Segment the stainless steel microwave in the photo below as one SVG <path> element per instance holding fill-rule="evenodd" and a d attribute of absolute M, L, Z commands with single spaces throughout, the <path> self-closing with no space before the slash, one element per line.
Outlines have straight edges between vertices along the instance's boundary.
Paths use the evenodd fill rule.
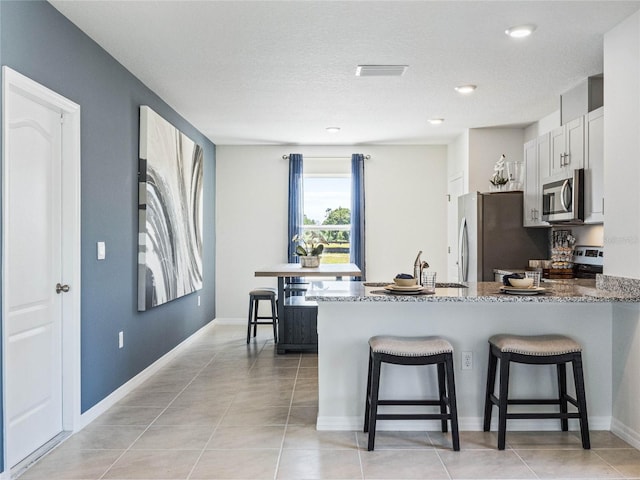
<path fill-rule="evenodd" d="M 542 219 L 550 223 L 574 223 L 579 224 L 584 222 L 584 169 L 575 169 L 570 177 L 544 184 L 542 188 Z"/>

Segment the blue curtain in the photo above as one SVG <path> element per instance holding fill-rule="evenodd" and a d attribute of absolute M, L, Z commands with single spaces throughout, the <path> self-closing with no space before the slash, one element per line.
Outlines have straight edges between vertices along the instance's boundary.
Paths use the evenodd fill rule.
<path fill-rule="evenodd" d="M 351 237 L 350 262 L 356 264 L 362 272 L 362 276 L 354 279 L 359 280 L 366 279 L 365 252 L 365 205 L 364 182 L 364 154 L 353 154 L 351 161 L 352 184 L 351 193 Z"/>
<path fill-rule="evenodd" d="M 303 217 L 303 154 L 289 154 L 289 189 L 288 212 L 288 263 L 299 263 L 299 259 L 295 252 L 295 245 L 291 240 L 295 235 L 302 233 Z"/>

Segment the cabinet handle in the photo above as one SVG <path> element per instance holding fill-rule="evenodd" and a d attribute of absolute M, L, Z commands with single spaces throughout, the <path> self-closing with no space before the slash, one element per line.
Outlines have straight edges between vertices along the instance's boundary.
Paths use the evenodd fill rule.
<path fill-rule="evenodd" d="M 602 201 L 602 213 L 604 216 L 604 212 L 605 210 L 604 211 L 605 200 L 603 196 Z"/>

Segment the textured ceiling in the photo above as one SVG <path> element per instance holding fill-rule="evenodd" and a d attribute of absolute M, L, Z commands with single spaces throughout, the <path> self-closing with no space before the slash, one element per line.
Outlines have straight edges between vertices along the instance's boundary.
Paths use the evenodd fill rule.
<path fill-rule="evenodd" d="M 603 34 L 637 10 L 640 1 L 172 1 L 113 1 L 49 0 L 52 4 L 217 145 L 257 144 L 427 144 L 446 142 L 467 128 L 527 125 L 559 109 L 559 95 L 590 75 L 603 72 Z M 410 66 L 403 77 L 355 77 L 357 64 L 406 64 Z M 537 31 L 527 39 L 513 40 L 503 33 L 507 27 L 527 23 L 537 24 Z M 456 85 L 469 83 L 479 86 L 474 94 L 464 97 L 453 90 Z M 432 126 L 426 121 L 434 116 L 446 119 L 442 125 Z M 342 131 L 331 135 L 324 128 L 338 125 Z"/>

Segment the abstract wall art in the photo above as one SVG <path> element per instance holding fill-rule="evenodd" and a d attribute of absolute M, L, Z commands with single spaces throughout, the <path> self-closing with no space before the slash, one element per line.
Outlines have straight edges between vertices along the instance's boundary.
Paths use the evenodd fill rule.
<path fill-rule="evenodd" d="M 201 147 L 147 106 L 140 106 L 140 113 L 139 174 L 138 292 L 138 311 L 144 311 L 198 290 L 202 288 L 203 274 L 202 256 L 203 252 L 202 232 L 203 222 L 203 151 Z"/>

